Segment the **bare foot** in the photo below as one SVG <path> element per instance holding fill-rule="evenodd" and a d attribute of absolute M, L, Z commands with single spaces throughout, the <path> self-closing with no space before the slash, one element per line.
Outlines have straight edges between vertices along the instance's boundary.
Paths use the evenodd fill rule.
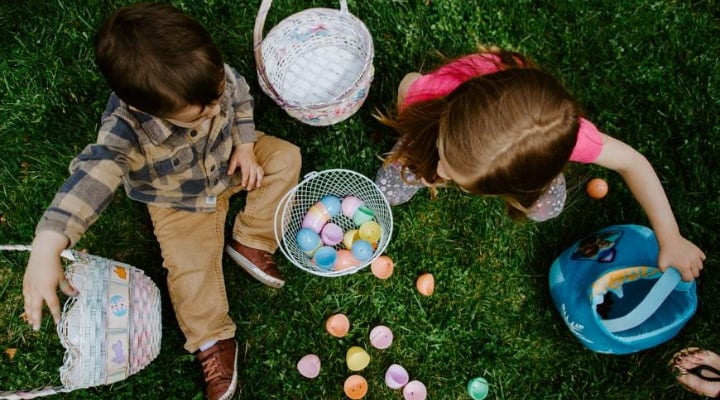
<path fill-rule="evenodd" d="M 720 356 L 712 351 L 692 347 L 683 350 L 675 354 L 671 362 L 673 370 L 677 375 L 678 382 L 688 390 L 694 393 L 714 398 L 720 396 Z"/>

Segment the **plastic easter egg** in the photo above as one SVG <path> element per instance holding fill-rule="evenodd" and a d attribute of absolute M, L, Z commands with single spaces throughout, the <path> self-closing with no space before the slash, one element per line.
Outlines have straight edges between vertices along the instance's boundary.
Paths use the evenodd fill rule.
<path fill-rule="evenodd" d="M 377 278 L 381 279 L 385 279 L 389 278 L 392 274 L 394 269 L 394 264 L 393 260 L 389 256 L 382 255 L 372 261 L 371 266 L 371 271 Z"/>
<path fill-rule="evenodd" d="M 489 385 L 485 378 L 477 377 L 472 379 L 468 382 L 467 391 L 470 397 L 474 400 L 481 400 L 485 399 L 489 392 Z"/>
<path fill-rule="evenodd" d="M 336 245 L 342 241 L 344 236 L 344 233 L 341 227 L 336 224 L 332 223 L 327 223 L 322 229 L 320 233 L 320 237 L 322 241 L 325 245 L 332 246 Z"/>
<path fill-rule="evenodd" d="M 333 247 L 327 246 L 321 246 L 315 253 L 312 260 L 314 264 L 321 268 L 325 270 L 332 270 L 335 265 L 337 257 L 337 252 Z"/>
<path fill-rule="evenodd" d="M 307 354 L 299 360 L 297 364 L 297 368 L 301 375 L 307 378 L 313 379 L 319 375 L 321 364 L 320 360 L 318 356 L 314 354 Z"/>
<path fill-rule="evenodd" d="M 358 208 L 365 204 L 362 200 L 355 196 L 350 195 L 346 197 L 342 200 L 341 206 L 342 212 L 345 216 L 352 219 L 353 216 Z"/>
<path fill-rule="evenodd" d="M 350 326 L 350 322 L 347 316 L 341 313 L 330 316 L 327 320 L 325 325 L 326 329 L 332 336 L 340 338 L 346 336 L 349 331 Z"/>
<path fill-rule="evenodd" d="M 424 273 L 418 277 L 416 283 L 416 287 L 419 293 L 425 296 L 429 296 L 433 294 L 435 286 L 435 283 L 433 275 L 429 273 Z"/>
<path fill-rule="evenodd" d="M 365 368 L 369 364 L 370 358 L 369 354 L 362 348 L 358 346 L 353 346 L 348 349 L 346 356 L 346 361 L 348 368 L 352 371 L 359 371 Z"/>
<path fill-rule="evenodd" d="M 393 340 L 393 334 L 391 330 L 386 326 L 382 325 L 378 325 L 372 329 L 369 336 L 371 344 L 378 349 L 387 349 L 392 344 Z"/>
<path fill-rule="evenodd" d="M 364 222 L 359 228 L 358 233 L 359 237 L 368 241 L 373 244 L 377 244 L 379 241 L 382 233 L 382 229 L 380 225 L 373 220 Z"/>
<path fill-rule="evenodd" d="M 354 242 L 359 239 L 359 234 L 358 230 L 354 229 L 345 232 L 343 240 L 343 243 L 346 248 L 346 249 L 351 250 Z"/>
<path fill-rule="evenodd" d="M 372 244 L 368 241 L 363 239 L 359 239 L 354 242 L 351 249 L 351 252 L 354 257 L 361 262 L 365 262 L 371 258 L 374 252 Z"/>
<path fill-rule="evenodd" d="M 335 270 L 340 271 L 351 268 L 355 267 L 361 264 L 352 254 L 349 250 L 345 249 L 341 249 L 337 251 L 337 257 L 335 265 Z"/>
<path fill-rule="evenodd" d="M 296 242 L 300 250 L 310 257 L 322 246 L 322 242 L 320 237 L 314 230 L 307 228 L 301 228 L 296 235 Z"/>
<path fill-rule="evenodd" d="M 601 199 L 607 195 L 609 189 L 606 181 L 600 178 L 594 178 L 588 182 L 586 186 L 586 190 L 589 196 L 594 199 Z"/>
<path fill-rule="evenodd" d="M 415 380 L 409 382 L 404 386 L 403 391 L 403 396 L 405 400 L 425 400 L 427 396 L 427 391 L 425 386 L 422 382 Z"/>
<path fill-rule="evenodd" d="M 392 389 L 396 390 L 401 388 L 407 384 L 409 380 L 409 375 L 405 368 L 398 364 L 393 364 L 388 367 L 385 376 L 385 382 L 388 387 Z"/>
<path fill-rule="evenodd" d="M 366 379 L 359 375 L 351 375 L 345 380 L 344 387 L 344 392 L 349 399 L 355 400 L 362 399 L 366 394 L 368 389 L 368 385 Z"/>
<path fill-rule="evenodd" d="M 307 228 L 311 229 L 317 233 L 320 233 L 324 225 L 329 221 L 331 217 L 328 211 L 322 203 L 318 202 L 312 206 L 305 215 L 301 224 L 301 228 Z"/>
<path fill-rule="evenodd" d="M 341 211 L 341 201 L 338 197 L 331 195 L 326 195 L 320 199 L 320 203 L 322 203 L 325 207 L 329 213 L 331 217 L 337 216 Z"/>
<path fill-rule="evenodd" d="M 365 222 L 373 220 L 375 215 L 373 211 L 369 208 L 363 205 L 358 207 L 352 217 L 353 222 L 356 226 L 360 226 Z"/>

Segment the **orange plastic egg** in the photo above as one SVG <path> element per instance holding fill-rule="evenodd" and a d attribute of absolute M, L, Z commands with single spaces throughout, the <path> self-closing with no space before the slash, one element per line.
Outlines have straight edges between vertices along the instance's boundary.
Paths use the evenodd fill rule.
<path fill-rule="evenodd" d="M 433 275 L 429 273 L 424 273 L 418 277 L 416 283 L 416 287 L 419 293 L 425 296 L 429 296 L 433 294 L 435 286 L 435 283 Z"/>
<path fill-rule="evenodd" d="M 609 189 L 606 181 L 600 178 L 594 178 L 588 182 L 586 186 L 586 190 L 589 196 L 594 199 L 601 199 L 607 195 Z"/>
<path fill-rule="evenodd" d="M 332 336 L 340 338 L 346 336 L 349 331 L 350 325 L 349 319 L 343 313 L 339 313 L 331 316 L 326 320 L 326 329 Z"/>
<path fill-rule="evenodd" d="M 377 278 L 382 279 L 387 279 L 392 275 L 394 267 L 394 263 L 392 259 L 384 255 L 382 255 L 377 258 L 371 263 L 371 271 Z"/>
<path fill-rule="evenodd" d="M 351 375 L 345 380 L 344 387 L 344 391 L 348 398 L 355 400 L 363 398 L 366 394 L 368 389 L 368 385 L 366 379 L 359 375 Z"/>
<path fill-rule="evenodd" d="M 337 250 L 336 257 L 335 270 L 338 271 L 358 266 L 360 263 L 352 254 L 350 250 L 345 249 Z"/>

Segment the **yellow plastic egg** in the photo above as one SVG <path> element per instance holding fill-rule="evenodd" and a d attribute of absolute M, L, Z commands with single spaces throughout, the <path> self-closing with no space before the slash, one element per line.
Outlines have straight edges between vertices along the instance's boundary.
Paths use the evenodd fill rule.
<path fill-rule="evenodd" d="M 343 239 L 343 243 L 346 249 L 350 250 L 352 248 L 352 244 L 357 240 L 359 239 L 359 234 L 358 230 L 354 229 L 345 232 Z"/>
<path fill-rule="evenodd" d="M 394 262 L 389 256 L 382 255 L 372 261 L 371 266 L 371 271 L 377 278 L 382 279 L 387 279 L 392 275 L 394 267 Z"/>
<path fill-rule="evenodd" d="M 343 313 L 339 313 L 331 316 L 326 320 L 326 330 L 333 336 L 340 338 L 346 336 L 349 331 L 350 325 L 349 319 Z"/>
<path fill-rule="evenodd" d="M 359 375 L 351 375 L 345 380 L 344 387 L 344 391 L 348 398 L 355 400 L 362 399 L 366 395 L 368 388 L 368 384 L 365 378 Z"/>
<path fill-rule="evenodd" d="M 375 246 L 380 239 L 382 232 L 381 226 L 376 222 L 371 220 L 365 222 L 359 227 L 358 232 L 359 237 L 368 241 Z"/>
<path fill-rule="evenodd" d="M 348 368 L 352 371 L 359 371 L 365 368 L 369 364 L 370 358 L 369 354 L 362 348 L 358 346 L 354 346 L 349 348 L 346 355 L 346 360 Z"/>
<path fill-rule="evenodd" d="M 424 273 L 418 277 L 416 283 L 416 287 L 419 293 L 425 296 L 429 296 L 433 294 L 435 286 L 435 283 L 433 275 L 429 273 Z"/>

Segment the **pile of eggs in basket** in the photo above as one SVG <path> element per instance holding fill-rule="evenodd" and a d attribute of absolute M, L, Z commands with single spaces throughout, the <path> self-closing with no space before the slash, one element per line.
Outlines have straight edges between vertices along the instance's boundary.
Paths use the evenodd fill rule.
<path fill-rule="evenodd" d="M 311 259 L 312 263 L 323 270 L 340 270 L 355 267 L 369 261 L 372 257 L 382 235 L 382 228 L 375 220 L 375 213 L 359 198 L 352 195 L 347 196 L 342 199 L 333 195 L 325 195 L 307 211 L 301 224 L 301 228 L 296 235 L 296 242 L 300 250 Z M 344 230 L 341 226 L 333 221 L 343 216 L 351 220 L 355 229 Z"/>

